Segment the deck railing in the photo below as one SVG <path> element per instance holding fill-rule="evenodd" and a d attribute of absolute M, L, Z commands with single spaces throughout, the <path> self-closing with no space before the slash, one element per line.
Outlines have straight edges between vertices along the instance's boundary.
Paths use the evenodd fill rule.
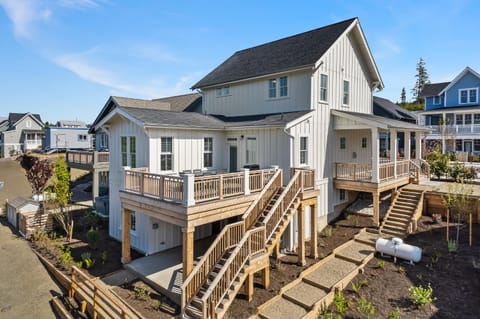
<path fill-rule="evenodd" d="M 372 165 L 369 163 L 335 163 L 335 175 L 337 179 L 356 181 L 363 181 L 368 182 L 372 181 Z M 410 160 L 400 160 L 395 163 L 394 161 L 387 162 L 383 161 L 378 166 L 378 174 L 380 182 L 396 178 L 404 177 L 410 175 Z"/>
<path fill-rule="evenodd" d="M 187 206 L 213 200 L 220 200 L 262 190 L 275 173 L 275 169 L 267 169 L 255 171 L 251 173 L 247 171 L 243 172 L 203 176 L 198 176 L 188 175 L 180 176 L 156 174 L 148 172 L 148 168 L 125 169 L 125 191 L 161 200 L 170 201 L 176 203 L 182 203 Z M 189 183 L 193 184 L 192 194 L 190 192 Z M 186 205 L 186 199 L 191 199 Z"/>
<path fill-rule="evenodd" d="M 181 288 L 182 292 L 182 310 L 189 302 L 195 296 L 210 272 L 224 254 L 226 250 L 231 248 L 237 245 L 245 234 L 244 222 L 237 222 L 226 226 L 211 245 L 191 272 L 184 281 Z"/>
<path fill-rule="evenodd" d="M 109 163 L 109 152 L 86 151 L 70 150 L 66 152 L 66 159 L 68 163 L 87 165 L 93 165 L 97 163 Z"/>

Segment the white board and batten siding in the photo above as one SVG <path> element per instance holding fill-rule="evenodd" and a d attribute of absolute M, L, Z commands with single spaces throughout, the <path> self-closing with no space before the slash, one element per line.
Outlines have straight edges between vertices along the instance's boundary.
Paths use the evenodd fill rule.
<path fill-rule="evenodd" d="M 211 114 L 219 114 L 227 116 L 237 116 L 257 114 L 265 114 L 308 110 L 310 103 L 310 71 L 304 71 L 300 72 L 290 72 L 252 80 L 229 84 L 229 94 L 225 96 L 216 97 L 216 88 L 206 88 L 203 92 L 203 103 L 204 113 Z M 284 76 L 288 76 L 288 94 L 286 97 L 268 98 L 268 80 L 275 78 L 277 79 Z M 277 83 L 277 96 L 279 93 L 278 81 Z"/>
<path fill-rule="evenodd" d="M 333 117 L 330 109 L 335 109 L 353 112 L 366 113 L 372 114 L 372 84 L 366 73 L 366 69 L 357 55 L 357 50 L 353 47 L 356 45 L 353 37 L 348 35 L 340 37 L 337 41 L 322 57 L 317 63 L 318 67 L 312 76 L 311 87 L 311 106 L 315 111 L 313 118 L 314 127 L 313 142 L 315 146 L 315 151 L 313 155 L 313 165 L 317 173 L 317 185 L 320 191 L 318 202 L 318 213 L 320 226 L 326 224 L 327 220 L 326 215 L 334 213 L 336 204 L 340 204 L 333 184 L 334 172 L 334 163 L 339 160 L 336 156 L 351 160 L 353 152 L 352 148 L 357 142 L 348 138 L 360 139 L 359 147 L 361 147 L 361 137 L 354 131 L 347 139 L 348 149 L 342 154 L 337 155 L 339 139 L 340 133 L 333 129 Z M 328 75 L 327 101 L 320 101 L 320 79 L 322 74 Z M 343 80 L 349 81 L 349 105 L 343 105 Z M 356 151 L 358 160 L 363 159 L 363 152 Z M 371 133 L 366 134 L 366 138 L 371 141 Z M 328 216 L 329 220 L 337 216 Z M 366 145 L 371 145 L 370 141 Z"/>

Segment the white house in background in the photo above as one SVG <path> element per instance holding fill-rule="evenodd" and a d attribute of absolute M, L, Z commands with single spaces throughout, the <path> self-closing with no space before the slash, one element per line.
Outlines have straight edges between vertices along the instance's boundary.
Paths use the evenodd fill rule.
<path fill-rule="evenodd" d="M 41 119 L 40 115 L 29 113 L 10 113 L 7 119 L 0 122 L 0 157 L 10 157 L 11 155 L 32 150 L 40 149 L 42 145 L 42 139 L 44 135 L 44 124 Z"/>
<path fill-rule="evenodd" d="M 431 146 L 435 143 L 439 144 L 443 152 L 453 152 L 480 153 L 480 102 L 479 98 L 480 78 L 480 74 L 469 67 L 467 67 L 450 82 L 446 82 L 426 84 L 419 96 L 425 98 L 425 103 L 424 112 L 421 112 L 421 123 L 431 128 L 432 132 L 426 137 L 427 145 Z"/>
<path fill-rule="evenodd" d="M 199 269 L 205 266 L 202 260 L 193 270 L 194 241 L 215 234 L 217 245 L 229 227 L 243 227 L 236 245 L 240 245 L 257 231 L 265 231 L 265 250 L 267 254 L 280 248 L 298 252 L 300 263 L 304 263 L 304 238 L 312 237 L 312 247 L 316 247 L 316 236 L 310 236 L 333 219 L 360 191 L 373 193 L 376 221 L 378 222 L 379 193 L 409 183 L 411 132 L 415 132 L 418 148 L 416 156 L 420 155 L 420 134 L 425 130 L 413 124 L 375 116 L 372 111 L 372 92 L 383 89 L 383 83 L 358 20 L 355 18 L 237 52 L 193 86 L 203 96 L 200 112 L 174 112 L 160 103 L 148 101 L 133 106 L 106 104 L 92 126 L 108 130 L 110 155 L 110 235 L 122 241 L 124 263 L 130 261 L 130 245 L 148 255 L 174 247 L 182 247 L 183 281 L 180 298 L 182 307 L 189 305 L 196 283 L 206 280 Z M 380 158 L 379 135 L 384 132 L 390 136 L 390 158 Z M 404 132 L 406 150 L 403 158 L 397 158 L 397 132 Z M 275 188 L 269 183 L 276 183 L 281 170 L 269 169 L 275 164 L 281 169 L 284 188 Z M 270 211 L 254 208 L 271 198 L 274 207 Z M 217 305 L 218 300 L 210 300 L 203 312 L 209 314 L 211 302 Z M 269 266 L 260 268 L 267 278 Z M 280 198 L 267 196 L 277 193 Z M 231 221 L 242 221 L 240 225 Z"/>

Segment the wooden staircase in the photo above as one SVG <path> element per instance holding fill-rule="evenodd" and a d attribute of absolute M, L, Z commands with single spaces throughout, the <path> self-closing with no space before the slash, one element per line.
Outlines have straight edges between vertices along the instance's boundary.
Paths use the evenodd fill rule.
<path fill-rule="evenodd" d="M 250 206 L 242 217 L 242 221 L 227 225 L 189 275 L 182 286 L 182 309 L 184 318 L 222 318 L 249 275 L 253 276 L 255 272 L 270 267 L 269 256 L 274 249 L 300 203 L 299 195 L 306 189 L 313 189 L 314 174 L 312 170 L 297 170 L 287 186 L 282 187 L 282 173 L 279 169 L 262 191 L 259 196 Z"/>
<path fill-rule="evenodd" d="M 393 237 L 403 238 L 409 233 L 416 229 L 416 223 L 423 209 L 423 192 L 424 191 L 406 188 L 402 188 L 397 193 L 387 213 L 379 230 L 381 234 Z"/>

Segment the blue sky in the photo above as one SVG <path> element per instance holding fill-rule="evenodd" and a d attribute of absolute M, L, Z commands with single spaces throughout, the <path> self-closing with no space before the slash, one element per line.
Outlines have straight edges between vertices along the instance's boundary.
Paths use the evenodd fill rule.
<path fill-rule="evenodd" d="M 450 81 L 468 65 L 480 72 L 478 20 L 480 16 L 480 4 L 477 0 L 433 1 L 385 0 L 319 1 L 264 1 L 104 0 L 0 0 L 0 116 L 6 116 L 10 112 L 33 112 L 41 114 L 43 121 L 51 121 L 76 119 L 92 123 L 110 95 L 116 95 L 149 99 L 186 93 L 193 84 L 236 51 L 357 16 L 360 21 L 385 84 L 385 89 L 377 94 L 395 101 L 399 100 L 402 87 L 406 87 L 409 98 L 414 83 L 415 65 L 423 56 L 432 82 Z"/>

